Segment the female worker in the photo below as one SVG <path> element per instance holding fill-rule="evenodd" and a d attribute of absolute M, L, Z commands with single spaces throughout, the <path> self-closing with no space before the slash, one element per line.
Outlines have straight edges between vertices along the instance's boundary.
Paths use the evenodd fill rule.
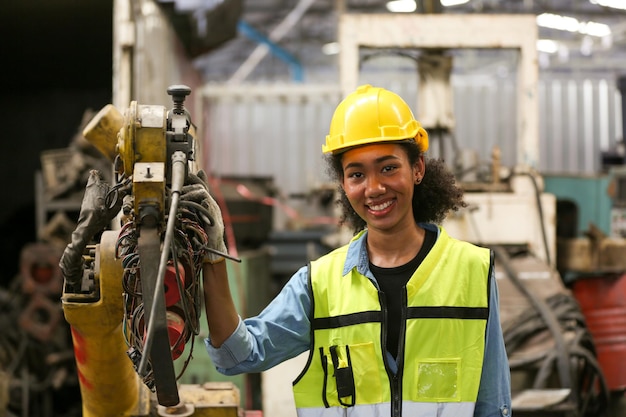
<path fill-rule="evenodd" d="M 428 134 L 414 118 L 409 106 L 393 92 L 365 85 L 346 97 L 335 110 L 323 151 L 340 189 L 344 221 L 357 231 L 350 243 L 324 256 L 297 271 L 273 301 L 258 316 L 242 320 L 236 312 L 229 290 L 225 263 L 218 255 L 208 254 L 203 274 L 209 335 L 206 348 L 218 370 L 227 375 L 265 370 L 308 350 L 308 363 L 292 385 L 298 416 L 510 416 L 510 374 L 499 321 L 498 297 L 491 251 L 451 238 L 439 224 L 450 210 L 463 208 L 462 193 L 441 161 L 423 157 L 428 147 Z M 205 197 L 216 219 L 208 231 L 214 248 L 224 252 L 223 225 L 216 202 L 207 193 Z"/>

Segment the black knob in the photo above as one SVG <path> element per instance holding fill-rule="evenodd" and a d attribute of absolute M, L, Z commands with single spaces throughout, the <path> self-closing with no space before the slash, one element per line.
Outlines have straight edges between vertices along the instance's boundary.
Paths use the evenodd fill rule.
<path fill-rule="evenodd" d="M 174 112 L 180 114 L 184 113 L 184 103 L 185 99 L 191 92 L 191 88 L 185 85 L 173 85 L 167 88 L 167 92 L 172 98 L 174 105 Z"/>

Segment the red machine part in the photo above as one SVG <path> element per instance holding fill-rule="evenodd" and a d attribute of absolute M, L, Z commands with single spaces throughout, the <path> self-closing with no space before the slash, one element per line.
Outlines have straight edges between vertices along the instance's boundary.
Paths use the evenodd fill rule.
<path fill-rule="evenodd" d="M 172 360 L 178 359 L 184 351 L 185 347 L 185 324 L 182 310 L 174 306 L 167 309 L 166 312 L 166 319 L 169 342 L 171 348 Z M 144 344 L 146 339 L 145 329 L 144 331 Z"/>
<path fill-rule="evenodd" d="M 579 303 L 595 345 L 599 362 L 605 376 L 609 389 L 614 391 L 626 389 L 626 275 L 608 275 L 580 279 L 575 282 L 573 288 L 575 296 Z"/>
<path fill-rule="evenodd" d="M 56 296 L 62 294 L 63 281 L 62 274 L 59 265 L 60 255 L 59 251 L 49 244 L 43 243 L 35 243 L 27 245 L 22 249 L 20 263 L 20 273 L 22 281 L 22 290 L 24 294 L 42 293 L 47 295 Z"/>
<path fill-rule="evenodd" d="M 181 356 L 184 351 L 185 345 L 184 333 L 185 325 L 184 320 L 175 310 L 168 309 L 166 312 L 166 317 L 169 339 L 172 350 L 172 359 L 175 360 Z"/>
<path fill-rule="evenodd" d="M 168 264 L 166 268 L 165 276 L 164 281 L 165 303 L 168 308 L 174 305 L 180 300 L 181 296 L 177 282 L 176 272 L 176 268 L 172 264 Z M 181 283 L 181 287 L 184 288 L 185 286 L 185 271 L 184 267 L 181 262 L 177 263 L 178 274 Z"/>

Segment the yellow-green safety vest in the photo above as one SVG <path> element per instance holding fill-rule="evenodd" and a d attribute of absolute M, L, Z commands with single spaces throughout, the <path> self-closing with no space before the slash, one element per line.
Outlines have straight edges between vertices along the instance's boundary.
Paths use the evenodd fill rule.
<path fill-rule="evenodd" d="M 397 374 L 393 374 L 383 353 L 385 335 L 386 307 L 374 283 L 354 268 L 342 276 L 349 244 L 310 263 L 309 272 L 313 303 L 311 349 L 306 366 L 292 384 L 298 417 L 379 416 L 453 416 L 457 417 L 472 416 L 479 388 L 484 355 L 486 325 L 489 312 L 489 280 L 492 262 L 490 251 L 450 237 L 441 227 L 439 237 L 428 254 L 407 283 L 404 295 L 403 318 Z M 362 232 L 352 240 L 360 239 Z"/>

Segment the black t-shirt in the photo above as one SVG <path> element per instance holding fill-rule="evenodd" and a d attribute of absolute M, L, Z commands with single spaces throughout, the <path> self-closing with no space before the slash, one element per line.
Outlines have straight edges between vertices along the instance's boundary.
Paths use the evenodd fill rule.
<path fill-rule="evenodd" d="M 398 353 L 398 344 L 400 335 L 401 323 L 402 318 L 401 313 L 403 303 L 402 296 L 404 287 L 415 271 L 424 259 L 436 241 L 436 231 L 426 230 L 424 241 L 420 250 L 412 260 L 405 264 L 397 267 L 387 268 L 383 268 L 376 266 L 370 262 L 370 269 L 378 282 L 380 289 L 384 296 L 388 312 L 387 335 L 387 349 L 395 358 Z"/>

